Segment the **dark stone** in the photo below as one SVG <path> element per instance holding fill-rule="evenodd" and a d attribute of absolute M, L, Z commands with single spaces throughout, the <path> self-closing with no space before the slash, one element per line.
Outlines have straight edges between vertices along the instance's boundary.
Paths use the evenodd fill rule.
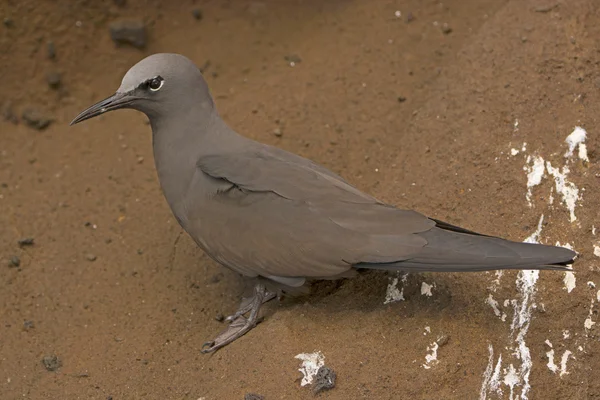
<path fill-rule="evenodd" d="M 244 400 L 265 400 L 264 396 L 258 394 L 252 393 L 248 393 L 244 395 Z"/>
<path fill-rule="evenodd" d="M 52 356 L 44 356 L 42 360 L 42 362 L 45 368 L 49 371 L 55 371 L 59 369 L 62 365 L 62 363 L 60 359 L 55 355 L 50 355 Z"/>
<path fill-rule="evenodd" d="M 61 84 L 61 76 L 58 72 L 54 71 L 50 71 L 52 72 L 47 73 L 46 77 L 48 85 L 52 88 L 55 89 L 59 88 Z"/>
<path fill-rule="evenodd" d="M 47 57 L 50 59 L 55 59 L 56 57 L 56 49 L 54 43 L 51 41 L 50 40 L 47 44 Z"/>
<path fill-rule="evenodd" d="M 2 109 L 2 115 L 5 121 L 8 121 L 14 123 L 12 124 L 17 124 L 19 120 L 17 116 L 14 112 L 11 101 L 7 101 L 3 104 Z"/>
<path fill-rule="evenodd" d="M 21 262 L 19 257 L 15 255 L 9 259 L 9 267 L 12 267 L 17 268 L 20 266 Z"/>
<path fill-rule="evenodd" d="M 34 245 L 34 238 L 25 238 L 18 240 L 18 245 L 21 247 Z"/>
<path fill-rule="evenodd" d="M 406 97 L 400 96 L 397 98 L 397 101 L 400 103 L 402 103 L 406 101 Z"/>
<path fill-rule="evenodd" d="M 38 130 L 42 130 L 48 127 L 53 119 L 45 115 L 37 109 L 29 107 L 25 109 L 22 114 L 23 119 L 29 126 Z"/>
<path fill-rule="evenodd" d="M 147 42 L 145 26 L 142 20 L 119 20 L 111 23 L 109 27 L 111 39 L 118 45 L 125 44 L 131 45 L 140 49 L 144 48 Z"/>
<path fill-rule="evenodd" d="M 201 10 L 197 8 L 195 8 L 192 10 L 192 14 L 195 19 L 201 21 L 203 17 L 203 14 Z"/>
<path fill-rule="evenodd" d="M 34 327 L 34 322 L 30 320 L 25 320 L 23 324 L 25 330 L 33 329 Z"/>
<path fill-rule="evenodd" d="M 3 20 L 3 24 L 8 28 L 14 27 L 14 23 L 13 19 L 9 17 L 5 17 Z"/>
<path fill-rule="evenodd" d="M 336 373 L 332 370 L 326 366 L 321 366 L 318 371 L 314 379 L 313 388 L 313 392 L 316 394 L 326 390 L 329 390 L 335 387 Z"/>

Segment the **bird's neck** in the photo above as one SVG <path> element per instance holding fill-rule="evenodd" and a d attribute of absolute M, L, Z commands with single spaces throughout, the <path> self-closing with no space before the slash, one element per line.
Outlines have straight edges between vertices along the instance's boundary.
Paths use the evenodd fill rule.
<path fill-rule="evenodd" d="M 160 184 L 167 201 L 176 215 L 181 212 L 181 202 L 185 199 L 197 168 L 197 161 L 204 154 L 225 151 L 228 145 L 236 143 L 241 137 L 227 126 L 214 109 L 210 109 L 199 107 L 195 112 L 179 113 L 168 118 L 150 118 L 153 135 L 153 147 L 155 164 Z"/>

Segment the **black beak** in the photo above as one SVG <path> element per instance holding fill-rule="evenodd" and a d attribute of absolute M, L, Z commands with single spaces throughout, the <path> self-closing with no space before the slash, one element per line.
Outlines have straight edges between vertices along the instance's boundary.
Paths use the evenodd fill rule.
<path fill-rule="evenodd" d="M 128 93 L 115 93 L 115 94 L 93 105 L 82 112 L 70 123 L 70 126 L 112 110 L 126 107 L 129 104 L 137 98 Z"/>

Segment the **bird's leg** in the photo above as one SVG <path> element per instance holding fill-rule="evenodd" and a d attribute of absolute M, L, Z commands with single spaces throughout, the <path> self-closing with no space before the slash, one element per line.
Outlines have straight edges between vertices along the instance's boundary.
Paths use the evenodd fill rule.
<path fill-rule="evenodd" d="M 234 314 L 230 315 L 225 318 L 225 322 L 232 322 L 238 318 L 238 317 L 242 316 L 248 312 L 253 308 L 253 303 L 256 295 L 252 296 L 254 297 L 243 298 L 239 308 Z M 265 290 L 263 298 L 262 303 L 263 304 L 271 300 L 277 296 L 277 293 L 271 292 Z"/>
<path fill-rule="evenodd" d="M 258 322 L 258 313 L 263 303 L 274 298 L 275 294 L 267 291 L 263 284 L 257 283 L 254 288 L 254 296 L 248 299 L 244 299 L 238 311 L 227 319 L 232 321 L 227 328 L 212 341 L 204 343 L 201 353 L 208 353 L 213 352 L 222 347 L 234 341 L 255 327 Z M 248 318 L 242 315 L 250 311 Z"/>

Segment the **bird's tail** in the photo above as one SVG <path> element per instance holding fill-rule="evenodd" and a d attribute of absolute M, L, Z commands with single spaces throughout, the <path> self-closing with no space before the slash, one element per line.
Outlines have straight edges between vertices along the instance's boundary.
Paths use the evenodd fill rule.
<path fill-rule="evenodd" d="M 483 235 L 437 221 L 437 226 L 428 231 L 418 234 L 426 239 L 427 243 L 415 257 L 399 261 L 387 263 L 361 263 L 354 266 L 358 268 L 411 271 L 418 272 L 469 272 L 508 269 L 570 270 L 569 264 L 573 262 L 576 255 L 574 251 L 561 247 L 530 243 L 514 242 L 495 237 Z"/>

